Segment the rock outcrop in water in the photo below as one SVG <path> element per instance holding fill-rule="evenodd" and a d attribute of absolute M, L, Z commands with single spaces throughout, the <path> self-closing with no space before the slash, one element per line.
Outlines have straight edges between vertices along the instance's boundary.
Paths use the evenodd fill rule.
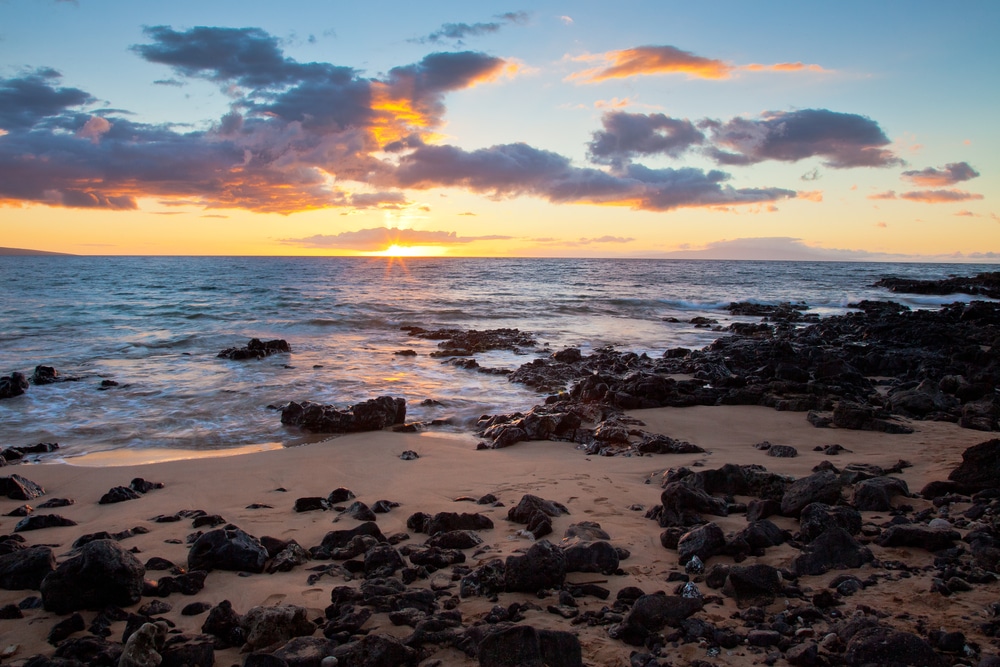
<path fill-rule="evenodd" d="M 356 404 L 344 410 L 335 407 L 306 401 L 301 403 L 290 402 L 281 409 L 281 422 L 286 425 L 297 426 L 315 433 L 344 433 L 379 430 L 405 422 L 406 406 L 405 398 L 383 396 Z"/>
<path fill-rule="evenodd" d="M 873 286 L 886 288 L 894 292 L 930 295 L 947 295 L 959 293 L 1000 299 L 1000 272 L 986 272 L 970 277 L 953 277 L 937 280 L 923 280 L 889 277 L 878 280 Z"/>
<path fill-rule="evenodd" d="M 290 345 L 284 339 L 277 339 L 266 341 L 262 341 L 256 338 L 252 338 L 245 347 L 236 347 L 228 348 L 220 352 L 216 357 L 235 360 L 260 359 L 278 353 L 291 353 Z"/>
<path fill-rule="evenodd" d="M 852 305 L 860 311 L 827 318 L 797 329 L 786 318 L 757 326 L 733 326 L 734 332 L 697 351 L 675 348 L 657 358 L 605 348 L 585 357 L 574 347 L 525 364 L 508 375 L 508 381 L 524 384 L 552 396 L 527 414 L 498 415 L 480 422 L 480 433 L 496 447 L 527 439 L 579 440 L 580 421 L 591 428 L 627 409 L 703 405 L 761 405 L 784 411 L 807 412 L 813 425 L 901 433 L 912 431 L 902 419 L 951 421 L 973 430 L 1000 431 L 1000 399 L 994 390 L 1000 383 L 1000 304 L 987 302 L 955 303 L 934 311 L 913 311 L 892 302 L 863 302 Z M 768 311 L 769 318 L 781 313 L 795 319 L 796 308 Z"/>

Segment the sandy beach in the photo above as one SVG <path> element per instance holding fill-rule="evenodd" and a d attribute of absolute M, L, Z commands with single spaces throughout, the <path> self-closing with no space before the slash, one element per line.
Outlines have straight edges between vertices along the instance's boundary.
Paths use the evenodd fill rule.
<path fill-rule="evenodd" d="M 868 463 L 889 467 L 901 458 L 913 464 L 899 475 L 915 494 L 929 481 L 946 479 L 966 448 L 989 439 L 986 434 L 939 422 L 912 422 L 916 432 L 904 435 L 813 428 L 801 413 L 779 412 L 761 406 L 642 409 L 629 414 L 645 423 L 645 430 L 696 443 L 708 451 L 702 454 L 613 457 L 588 456 L 565 442 L 527 442 L 503 449 L 477 451 L 475 437 L 448 433 L 401 434 L 387 431 L 346 436 L 293 448 L 134 465 L 112 465 L 108 459 L 4 467 L 3 475 L 17 473 L 45 487 L 46 494 L 29 505 L 55 497 L 72 498 L 75 504 L 51 511 L 78 524 L 22 533 L 28 545 L 51 545 L 60 563 L 70 555 L 72 542 L 83 534 L 143 527 L 149 530 L 121 541 L 144 563 L 155 555 L 182 566 L 186 563 L 191 520 L 158 524 L 153 517 L 190 509 L 220 515 L 250 534 L 296 541 L 305 548 L 319 544 L 328 531 L 355 527 L 359 522 L 332 511 L 293 512 L 295 498 L 327 495 L 335 488 L 346 487 L 367 505 L 383 499 L 400 503 L 376 520 L 384 535 L 407 532 L 407 517 L 416 512 L 481 512 L 493 520 L 495 528 L 479 532 L 485 543 L 467 553 L 469 567 L 531 546 L 520 525 L 507 521 L 507 512 L 526 492 L 564 504 L 571 514 L 554 518 L 550 540 L 558 544 L 569 524 L 597 521 L 616 545 L 632 553 L 620 566 L 625 575 L 568 573 L 567 583 L 598 582 L 612 592 L 608 601 L 586 596 L 577 601 L 582 612 L 610 604 L 620 589 L 634 585 L 646 593 L 674 591 L 678 583 L 666 581 L 671 573 L 684 572 L 676 552 L 660 546 L 660 527 L 644 513 L 659 502 L 663 472 L 680 466 L 717 468 L 727 463 L 764 465 L 770 471 L 803 478 L 819 463 Z M 968 642 L 978 643 L 982 656 L 996 654 L 995 640 L 982 635 L 978 626 L 989 620 L 985 606 L 997 599 L 1000 583 L 985 584 L 947 598 L 931 591 L 931 572 L 901 579 L 889 577 L 844 599 L 839 613 L 846 618 L 863 606 L 886 612 L 885 622 L 910 633 L 929 628 L 964 632 Z M 309 618 L 322 618 L 335 586 L 360 584 L 330 575 L 308 585 L 309 569 L 316 561 L 284 573 L 243 575 L 213 570 L 196 596 L 174 593 L 164 599 L 173 609 L 159 616 L 175 624 L 174 632 L 199 634 L 206 615 L 182 616 L 179 610 L 193 601 L 215 604 L 227 599 L 241 615 L 254 606 L 296 605 L 308 608 Z M 545 610 L 553 601 L 519 593 L 501 593 L 498 603 L 533 602 L 540 609 L 526 612 L 523 624 L 578 632 L 585 665 L 627 665 L 635 648 L 609 637 L 606 627 L 576 625 Z M 0 648 L 16 646 L 6 664 L 55 651 L 45 638 L 62 616 L 37 608 L 23 611 L 24 618 L 0 621 Z M 677 665 L 708 659 L 712 664 L 759 665 L 769 651 L 744 644 L 709 657 L 704 647 L 693 641 L 668 650 Z M 697 617 L 721 627 L 741 628 L 733 600 L 703 586 L 704 595 L 714 595 Z M 101 495 L 138 477 L 165 485 L 129 502 L 98 505 Z M 808 596 L 845 571 L 862 579 L 887 572 L 869 563 L 861 568 L 800 577 L 797 584 Z M 869 543 L 878 561 L 902 560 L 914 567 L 933 563 L 933 555 L 919 548 L 884 548 Z M 427 649 L 423 665 L 477 665 L 476 661 L 455 648 Z M 473 625 L 495 605 L 483 597 L 467 597 L 458 604 L 465 626 Z M 799 551 L 785 543 L 749 560 L 787 568 Z M 379 612 L 363 626 L 370 633 L 405 637 L 412 629 L 394 625 Z M 771 458 L 753 445 L 763 441 L 796 447 L 796 458 Z M 746 526 L 746 516 L 711 517 L 727 534 Z M 237 647 L 216 652 L 216 665 L 239 665 L 244 659 Z M 17 604 L 37 591 L 1 590 L 0 606 Z M 478 498 L 489 492 L 499 497 L 502 508 L 455 499 Z M 864 512 L 865 524 L 883 525 L 891 519 L 888 513 Z M 832 458 L 812 449 L 832 444 L 851 450 Z M 896 498 L 893 503 L 906 503 L 919 510 L 933 505 L 919 498 Z M 0 514 L 6 515 L 24 502 L 0 498 Z M 782 529 L 797 530 L 795 518 L 771 517 Z M 1 533 L 11 533 L 20 518 L 3 516 Z M 413 533 L 398 546 L 421 543 L 427 536 Z M 113 624 L 110 640 L 120 641 L 124 622 Z M 767 610 L 776 613 L 791 603 L 779 597 Z M 817 639 L 829 632 L 824 619 L 813 627 Z M 417 451 L 419 459 L 401 460 L 404 450 Z M 88 625 L 96 611 L 81 612 Z M 147 580 L 167 573 L 146 571 Z M 710 563 L 733 561 L 717 555 Z M 412 585 L 428 587 L 430 579 Z"/>

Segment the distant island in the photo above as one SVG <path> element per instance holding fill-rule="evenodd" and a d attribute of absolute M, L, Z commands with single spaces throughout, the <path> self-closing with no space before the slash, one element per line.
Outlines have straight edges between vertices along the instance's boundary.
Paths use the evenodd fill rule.
<path fill-rule="evenodd" d="M 74 256 L 68 253 L 63 253 L 25 249 L 0 247 L 0 256 Z"/>

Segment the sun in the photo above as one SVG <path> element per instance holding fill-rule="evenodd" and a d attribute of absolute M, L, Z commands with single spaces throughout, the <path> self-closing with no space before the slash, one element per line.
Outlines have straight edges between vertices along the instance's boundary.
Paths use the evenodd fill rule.
<path fill-rule="evenodd" d="M 399 257 L 428 257 L 441 256 L 446 253 L 446 248 L 442 246 L 421 246 L 417 245 L 413 246 L 392 244 L 383 250 L 367 253 L 366 254 L 370 256 Z"/>

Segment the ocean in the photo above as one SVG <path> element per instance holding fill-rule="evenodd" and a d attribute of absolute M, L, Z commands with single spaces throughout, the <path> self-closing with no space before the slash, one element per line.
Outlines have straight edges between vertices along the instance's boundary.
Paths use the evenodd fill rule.
<path fill-rule="evenodd" d="M 300 444 L 317 438 L 282 424 L 276 406 L 295 399 L 345 406 L 384 394 L 406 398 L 409 421 L 451 420 L 451 431 L 467 431 L 480 415 L 528 409 L 544 398 L 499 376 L 460 368 L 430 356 L 438 342 L 409 336 L 401 327 L 484 329 L 511 327 L 531 332 L 539 348 L 477 354 L 480 366 L 508 369 L 572 345 L 587 352 L 606 345 L 656 356 L 673 347 L 699 348 L 725 334 L 690 323 L 695 316 L 718 320 L 718 326 L 757 318 L 731 317 L 724 307 L 737 300 L 759 303 L 803 302 L 821 317 L 847 312 L 847 304 L 863 299 L 889 299 L 920 309 L 972 298 L 962 295 L 935 297 L 894 294 L 871 285 L 882 276 L 933 279 L 996 270 L 988 265 L 944 264 L 574 259 L 4 256 L 0 258 L 0 373 L 32 373 L 36 365 L 48 365 L 75 381 L 30 387 L 25 395 L 0 401 L 0 446 L 59 442 L 63 457 L 153 449 L 199 451 Z M 288 340 L 293 352 L 251 361 L 232 361 L 216 357 L 225 348 L 245 345 L 251 337 Z M 102 379 L 119 385 L 100 390 Z M 414 349 L 416 357 L 393 354 Z"/>

